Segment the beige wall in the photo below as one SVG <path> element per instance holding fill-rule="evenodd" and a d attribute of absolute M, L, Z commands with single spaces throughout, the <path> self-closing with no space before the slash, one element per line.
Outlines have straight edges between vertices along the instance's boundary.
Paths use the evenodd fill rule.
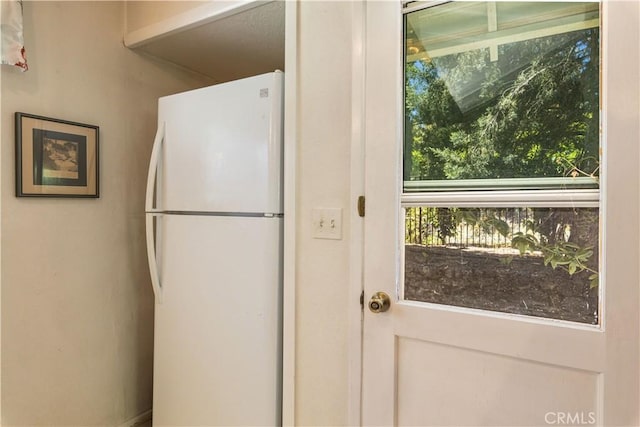
<path fill-rule="evenodd" d="M 4 66 L 2 72 L 1 116 L 2 198 L 2 425 L 116 425 L 151 408 L 153 295 L 148 280 L 143 231 L 144 178 L 155 128 L 157 97 L 204 85 L 193 76 L 134 54 L 123 47 L 123 2 L 25 2 L 25 34 L 30 71 L 23 73 Z M 101 196 L 98 200 L 25 198 L 14 198 L 14 153 L 13 114 L 17 111 L 70 120 L 100 126 Z"/>
<path fill-rule="evenodd" d="M 126 26 L 126 31 L 131 32 L 159 22 L 207 3 L 206 1 L 191 1 L 185 0 L 157 1 L 127 1 Z"/>
<path fill-rule="evenodd" d="M 113 3 L 29 2 L 25 4 L 26 34 L 31 71 L 24 74 L 6 68 L 2 74 L 2 425 L 116 425 L 150 407 L 152 299 L 146 271 L 142 213 L 144 178 L 155 122 L 155 100 L 157 96 L 200 85 L 197 80 L 131 53 L 122 47 L 122 5 Z M 348 378 L 347 303 L 349 268 L 348 213 L 353 204 L 349 197 L 351 126 L 351 5 L 347 2 L 300 2 L 299 22 L 299 123 L 297 201 L 296 425 L 347 425 Z M 13 195 L 13 112 L 20 111 L 100 125 L 101 129 L 101 199 L 95 200 L 16 199 Z M 339 207 L 344 209 L 343 241 L 312 239 L 311 209 L 315 207 Z M 149 24 L 129 19 L 129 30 Z M 152 19 L 166 18 L 157 9 Z M 140 11 L 154 3 L 140 5 Z"/>
<path fill-rule="evenodd" d="M 352 11 L 350 2 L 318 2 L 304 1 L 299 3 L 298 38 L 298 149 L 296 272 L 296 374 L 295 413 L 296 425 L 313 425 L 334 426 L 347 424 L 348 408 L 348 337 L 349 242 L 349 214 L 354 204 L 350 199 L 351 96 Z M 312 238 L 312 221 L 311 210 L 315 207 L 330 208 L 334 207 L 343 208 L 343 240 L 321 240 Z"/>

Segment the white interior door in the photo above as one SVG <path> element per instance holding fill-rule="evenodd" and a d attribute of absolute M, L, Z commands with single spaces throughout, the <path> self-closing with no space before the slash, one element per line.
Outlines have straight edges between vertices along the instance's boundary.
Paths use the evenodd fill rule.
<path fill-rule="evenodd" d="M 403 44 L 408 54 L 419 55 L 424 47 L 403 41 L 402 2 L 367 2 L 366 7 L 366 151 L 365 175 L 367 206 L 365 219 L 362 425 L 403 425 L 438 426 L 639 425 L 639 249 L 638 98 L 639 90 L 638 31 L 639 3 L 612 0 L 601 5 L 599 12 L 584 11 L 583 21 L 601 22 L 601 69 L 600 101 L 602 116 L 600 190 L 577 188 L 568 201 L 566 193 L 526 188 L 534 180 L 509 181 L 523 193 L 491 188 L 491 180 L 476 180 L 474 191 L 424 191 L 418 194 L 403 192 L 402 154 L 403 128 Z M 571 211 L 589 210 L 599 217 L 599 243 L 594 251 L 599 252 L 599 285 L 589 292 L 597 301 L 592 320 L 566 317 L 576 299 L 564 298 L 557 308 L 551 296 L 545 314 L 536 314 L 534 307 L 524 299 L 519 308 L 499 307 L 500 294 L 494 299 L 499 308 L 491 308 L 479 289 L 476 297 L 451 303 L 436 294 L 459 295 L 462 288 L 480 281 L 478 271 L 468 273 L 475 255 L 455 241 L 440 244 L 434 251 L 454 248 L 459 257 L 437 265 L 427 262 L 436 255 L 427 252 L 418 268 L 426 284 L 436 282 L 440 285 L 412 294 L 404 285 L 410 273 L 406 258 L 421 245 L 406 244 L 416 209 L 436 213 L 505 209 L 512 215 L 516 210 L 539 213 L 536 209 L 566 207 Z M 442 1 L 433 3 L 431 22 L 421 40 L 456 28 L 455 16 Z M 485 7 L 484 22 L 496 22 L 496 14 L 507 16 L 511 6 L 476 2 L 474 7 Z M 367 307 L 374 293 L 382 291 L 390 296 L 390 310 L 375 314 Z M 540 253 L 524 257 L 511 253 L 501 263 L 516 271 Z M 533 287 L 543 282 L 543 269 L 561 272 L 544 266 L 540 257 L 536 272 L 524 272 Z M 492 62 L 505 53 L 497 47 L 486 46 Z M 486 258 L 474 268 L 499 270 Z M 433 229 L 435 222 L 426 220 L 420 230 Z M 491 288 L 495 271 L 488 273 L 487 288 Z M 466 226 L 479 227 L 481 223 L 466 219 Z M 549 288 L 564 284 L 549 278 Z M 456 3 L 462 11 L 471 3 Z M 455 48 L 455 40 L 449 39 L 448 49 Z M 506 35 L 497 27 L 493 28 L 498 36 Z M 457 226 L 465 221 L 458 213 Z"/>

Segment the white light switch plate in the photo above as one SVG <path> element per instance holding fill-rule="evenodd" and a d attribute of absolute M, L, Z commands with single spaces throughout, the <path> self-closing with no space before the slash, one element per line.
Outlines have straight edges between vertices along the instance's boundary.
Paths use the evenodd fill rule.
<path fill-rule="evenodd" d="M 312 211 L 312 215 L 313 237 L 319 239 L 329 239 L 342 240 L 342 208 L 314 208 Z"/>

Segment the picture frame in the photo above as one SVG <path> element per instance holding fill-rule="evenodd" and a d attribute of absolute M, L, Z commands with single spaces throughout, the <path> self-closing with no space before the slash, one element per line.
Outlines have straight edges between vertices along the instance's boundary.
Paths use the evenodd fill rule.
<path fill-rule="evenodd" d="M 98 126 L 39 116 L 20 112 L 15 112 L 16 174 L 16 197 L 54 197 L 99 198 L 99 130 Z"/>

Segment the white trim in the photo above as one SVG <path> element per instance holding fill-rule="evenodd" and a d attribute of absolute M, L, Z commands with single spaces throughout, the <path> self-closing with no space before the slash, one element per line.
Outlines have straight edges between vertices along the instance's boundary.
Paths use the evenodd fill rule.
<path fill-rule="evenodd" d="M 441 207 L 599 207 L 599 189 L 592 190 L 529 190 L 487 191 L 416 193 L 402 194 L 401 199 L 401 208 L 426 206 Z"/>
<path fill-rule="evenodd" d="M 3 402 L 1 397 L 2 393 L 2 369 L 0 369 L 0 426 L 2 423 L 2 406 L 1 402 Z M 0 261 L 0 307 L 1 307 L 1 292 L 2 287 L 1 284 L 2 270 L 1 266 L 2 264 Z M 2 70 L 4 67 L 0 66 L 0 94 L 2 94 Z M 0 141 L 3 135 L 2 130 L 2 120 L 0 120 Z M 0 101 L 0 117 L 4 117 L 2 109 L 2 104 Z M 2 357 L 1 350 L 2 346 L 0 345 L 0 366 L 2 366 Z M 2 217 L 1 197 L 0 198 L 0 221 Z M 1 331 L 2 329 L 0 320 L 0 344 L 2 342 L 2 336 Z M 2 235 L 2 230 L 0 226 L 0 238 Z M 1 249 L 2 245 L 0 245 L 0 259 L 1 261 Z M 2 172 L 1 162 L 0 160 L 0 172 Z M 0 6 L 0 21 L 1 19 L 1 7 Z M 0 319 L 2 318 L 1 312 L 1 308 L 0 309 Z M 0 178 L 0 185 L 2 183 L 2 179 Z M 0 173 L 0 177 L 3 176 Z M 0 154 L 2 151 L 0 149 Z M 0 159 L 1 160 L 1 154 Z"/>
<path fill-rule="evenodd" d="M 127 33 L 124 37 L 124 45 L 129 48 L 134 48 L 146 45 L 151 42 L 165 37 L 174 34 L 228 17 L 263 5 L 274 1 L 238 0 L 228 2 L 209 2 L 203 5 L 184 12 L 161 21 Z"/>
<path fill-rule="evenodd" d="M 285 7 L 285 85 L 284 106 L 284 188 L 283 192 L 284 202 L 283 294 L 283 347 L 282 388 L 282 426 L 295 426 L 296 339 L 296 233 L 297 171 L 298 87 L 297 73 L 298 69 L 298 18 L 299 8 L 297 2 L 287 1 Z"/>
<path fill-rule="evenodd" d="M 364 219 L 360 217 L 356 206 L 358 197 L 364 195 L 365 126 L 365 56 L 366 4 L 364 0 L 352 2 L 352 80 L 351 127 L 350 168 L 350 208 L 349 212 L 350 226 L 350 248 L 349 261 L 350 271 L 348 297 L 348 385 L 347 425 L 353 426 L 361 425 L 362 365 L 362 347 L 363 317 L 359 302 L 364 286 L 363 280 L 364 246 Z"/>
<path fill-rule="evenodd" d="M 399 211 L 393 207 L 400 205 L 399 190 L 402 186 L 402 173 L 395 173 L 398 169 L 385 166 L 380 172 L 372 168 L 385 156 L 390 156 L 387 161 L 399 166 L 401 162 L 402 144 L 394 143 L 401 140 L 402 126 L 394 126 L 401 123 L 403 84 L 401 77 L 404 63 L 402 52 L 402 15 L 400 2 L 380 2 L 372 1 L 367 3 L 365 25 L 366 32 L 364 61 L 366 65 L 365 84 L 366 91 L 365 116 L 366 145 L 365 186 L 368 203 L 364 229 L 364 266 L 363 271 L 365 295 L 365 303 L 374 291 L 384 291 L 391 295 L 396 295 L 391 289 L 397 284 L 395 270 L 385 260 L 379 270 L 375 264 L 376 257 L 388 254 L 388 247 L 371 244 L 383 235 L 386 242 L 398 243 L 397 232 L 388 231 L 393 227 L 384 227 L 388 222 L 395 223 Z M 361 425 L 394 425 L 398 423 L 393 406 L 387 402 L 398 402 L 398 390 L 385 368 L 376 365 L 375 357 L 383 358 L 395 367 L 395 339 L 387 316 L 372 316 L 365 308 L 363 329 L 362 374 L 362 402 Z M 387 81 L 391 86 L 376 87 L 380 81 Z M 393 200 L 381 198 L 380 194 L 389 195 L 393 192 Z M 378 368 L 382 368 L 383 375 L 379 375 Z M 380 209 L 387 214 L 382 217 Z M 394 52 L 393 56 L 386 56 L 390 52 Z M 370 130 L 375 130 L 375 134 L 369 134 Z"/>
<path fill-rule="evenodd" d="M 420 180 L 403 181 L 405 192 L 434 191 L 445 191 L 449 189 L 462 190 L 489 190 L 512 189 L 560 189 L 599 188 L 598 177 L 551 177 L 533 178 L 507 178 L 485 179 L 464 179 Z"/>
<path fill-rule="evenodd" d="M 602 425 L 639 425 L 640 417 L 640 347 L 638 342 L 640 336 L 639 293 L 640 272 L 638 267 L 640 232 L 639 224 L 640 210 L 640 177 L 638 170 L 640 129 L 638 118 L 640 114 L 640 77 L 639 32 L 640 12 L 639 2 L 634 1 L 603 1 L 602 6 L 602 94 L 602 128 L 604 152 L 602 177 L 603 201 L 603 237 L 602 262 L 604 267 L 601 279 L 604 305 L 601 311 L 602 324 L 606 334 L 607 355 L 600 401 Z"/>
<path fill-rule="evenodd" d="M 601 203 L 600 208 L 599 264 L 598 309 L 599 324 L 604 331 L 607 317 L 606 306 L 607 267 L 608 265 L 606 245 L 608 241 L 608 201 L 609 193 L 607 189 L 609 178 L 609 168 L 608 151 L 609 132 L 607 123 L 609 114 L 609 72 L 608 68 L 609 60 L 609 49 L 608 45 L 609 35 L 609 16 L 608 7 L 603 0 L 600 4 L 601 21 L 600 26 L 600 86 L 599 90 L 600 108 L 600 174 L 599 181 Z M 603 425 L 604 403 L 604 378 L 599 379 L 598 409 L 599 425 Z"/>
<path fill-rule="evenodd" d="M 118 426 L 119 427 L 133 427 L 149 421 L 152 419 L 152 410 L 150 409 L 146 411 L 132 418 L 131 418 Z"/>

